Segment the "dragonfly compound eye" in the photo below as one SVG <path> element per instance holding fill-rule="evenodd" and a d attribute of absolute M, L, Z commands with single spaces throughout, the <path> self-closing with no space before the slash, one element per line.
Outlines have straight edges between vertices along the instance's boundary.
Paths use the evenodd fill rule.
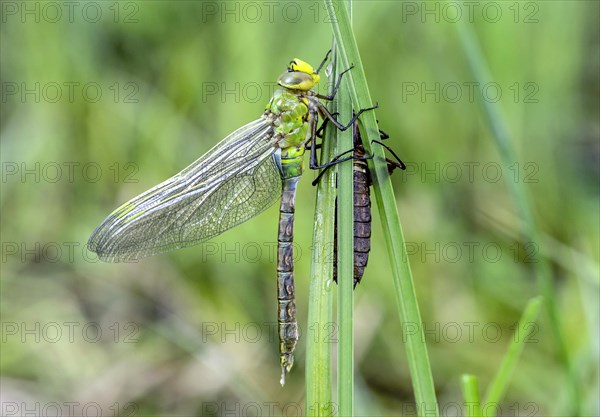
<path fill-rule="evenodd" d="M 278 84 L 283 87 L 293 90 L 309 91 L 314 87 L 315 81 L 312 75 L 303 72 L 297 71 L 293 71 L 291 72 L 286 72 L 281 75 L 278 80 Z"/>
<path fill-rule="evenodd" d="M 295 57 L 288 66 L 287 71 L 280 76 L 277 83 L 283 87 L 295 90 L 309 91 L 319 82 L 320 76 L 316 73 L 311 65 Z"/>

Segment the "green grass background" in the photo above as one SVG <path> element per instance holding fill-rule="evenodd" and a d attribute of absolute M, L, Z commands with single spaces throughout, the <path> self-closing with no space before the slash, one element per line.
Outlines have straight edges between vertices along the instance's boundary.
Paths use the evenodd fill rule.
<path fill-rule="evenodd" d="M 72 11 L 59 1 L 60 20 L 48 3 L 3 1 L 0 39 L 2 188 L 1 377 L 2 411 L 58 405 L 76 402 L 81 409 L 97 404 L 106 415 L 252 415 L 255 409 L 280 415 L 304 414 L 304 340 L 301 336 L 294 368 L 283 390 L 279 385 L 278 346 L 272 325 L 276 317 L 275 271 L 276 207 L 204 245 L 128 264 L 103 264 L 85 250 L 85 241 L 98 223 L 120 204 L 179 171 L 236 128 L 260 116 L 286 63 L 295 56 L 317 65 L 331 45 L 331 27 L 322 2 L 115 2 L 77 3 Z M 478 105 L 479 95 L 470 101 L 468 83 L 472 82 L 450 10 L 443 2 L 357 1 L 353 8 L 354 29 L 380 124 L 391 136 L 388 142 L 410 167 L 392 178 L 408 245 L 441 412 L 447 415 L 461 405 L 460 374 L 477 374 L 484 390 L 500 364 L 526 301 L 538 293 L 530 261 L 545 255 L 551 262 L 561 323 L 579 382 L 582 415 L 598 415 L 599 302 L 598 298 L 599 59 L 598 2 L 577 1 L 476 3 L 471 20 L 465 3 L 458 3 L 465 19 L 474 27 L 494 80 L 503 94 L 498 101 L 517 144 L 518 166 L 496 179 L 500 160 Z M 410 381 L 381 230 L 375 209 L 372 250 L 365 277 L 355 293 L 356 415 L 415 415 Z M 540 315 L 501 407 L 504 415 L 563 415 L 569 409 L 565 374 L 544 314 Z M 305 332 L 315 189 L 309 184 L 315 174 L 309 171 L 299 187 L 296 224 L 297 309 L 301 330 Z M 520 225 L 504 179 L 525 183 L 540 232 L 542 252 L 531 253 L 531 242 L 519 242 Z M 335 339 L 335 328 L 323 327 L 323 337 Z M 55 101 L 54 83 L 59 84 L 62 97 Z M 96 84 L 103 95 L 92 103 Z M 463 97 L 453 99 L 457 84 Z M 74 83 L 72 99 L 66 83 Z"/>

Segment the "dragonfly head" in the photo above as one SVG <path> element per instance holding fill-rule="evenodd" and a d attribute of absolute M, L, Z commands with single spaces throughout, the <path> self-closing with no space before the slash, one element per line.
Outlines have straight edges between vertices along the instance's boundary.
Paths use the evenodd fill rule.
<path fill-rule="evenodd" d="M 289 64 L 286 72 L 281 75 L 278 80 L 278 84 L 283 87 L 289 89 L 294 90 L 309 91 L 319 82 L 320 78 L 319 74 L 315 72 L 315 71 L 311 65 L 299 59 L 295 58 Z"/>

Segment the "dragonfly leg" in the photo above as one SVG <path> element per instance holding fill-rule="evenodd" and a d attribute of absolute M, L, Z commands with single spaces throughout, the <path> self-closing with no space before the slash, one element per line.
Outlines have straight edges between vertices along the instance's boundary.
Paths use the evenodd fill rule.
<path fill-rule="evenodd" d="M 372 140 L 372 143 L 376 143 L 382 146 L 390 152 L 396 160 L 397 161 L 393 161 L 386 157 L 386 161 L 390 164 L 403 170 L 407 169 L 404 163 L 393 150 L 392 148 L 385 144 L 377 140 Z"/>
<path fill-rule="evenodd" d="M 362 109 L 355 113 L 350 121 L 346 126 L 337 121 L 332 113 L 330 113 L 328 109 L 321 103 L 317 102 L 318 109 L 324 119 L 328 119 L 339 131 L 344 131 L 353 126 L 353 124 L 357 121 L 361 114 L 367 111 L 373 110 L 378 108 L 378 104 L 368 108 Z"/>
<path fill-rule="evenodd" d="M 317 130 L 315 134 L 315 136 L 322 139 L 324 135 L 324 131 L 329 121 L 329 119 L 325 119 L 321 125 Z M 308 150 L 312 150 L 312 146 L 314 146 L 316 150 L 317 149 L 321 149 L 323 144 L 320 143 L 313 145 L 307 145 L 305 148 Z M 339 115 L 339 114 L 340 113 L 336 112 L 331 114 L 334 116 Z"/>
<path fill-rule="evenodd" d="M 342 155 L 353 151 L 353 149 L 350 150 L 345 152 L 344 153 L 337 156 L 331 161 L 327 163 L 320 166 L 315 167 L 311 167 L 311 169 L 322 169 L 314 180 L 313 179 L 312 185 L 315 186 L 319 183 L 322 177 L 327 171 L 328 169 L 337 164 L 343 162 L 353 159 L 355 158 L 352 156 L 341 159 L 341 160 L 336 158 L 338 158 Z"/>
<path fill-rule="evenodd" d="M 324 129 L 326 124 L 325 120 L 314 134 L 314 141 L 312 135 L 310 139 L 310 144 L 308 144 L 304 147 L 308 150 L 316 149 L 321 149 L 322 147 L 322 143 L 316 143 L 316 139 L 317 137 L 322 139 L 324 134 Z"/>
<path fill-rule="evenodd" d="M 322 68 L 325 64 L 329 58 L 330 55 L 332 51 L 332 49 L 330 49 L 327 53 L 325 57 L 320 64 L 316 71 L 317 75 L 321 70 Z"/>
<path fill-rule="evenodd" d="M 379 129 L 380 137 L 381 140 L 385 140 L 389 138 L 391 136 L 381 129 Z"/>
<path fill-rule="evenodd" d="M 311 108 L 309 111 L 309 124 L 308 133 L 309 137 L 305 140 L 310 142 L 310 167 L 317 166 L 317 146 L 316 139 L 318 130 L 317 128 L 318 114 L 318 110 L 315 108 Z"/>
<path fill-rule="evenodd" d="M 350 67 L 340 73 L 337 78 L 336 83 L 334 87 L 331 95 L 327 95 L 315 94 L 315 97 L 325 100 L 330 101 L 334 99 L 336 95 L 340 85 L 343 75 L 347 73 L 349 71 L 354 68 L 354 67 L 353 63 Z"/>
<path fill-rule="evenodd" d="M 325 128 L 329 122 L 329 119 L 327 118 L 326 117 L 323 121 L 323 122 L 316 132 L 316 136 L 320 138 L 323 138 Z M 332 115 L 330 116 L 334 117 L 339 115 L 339 112 L 335 112 L 330 114 Z"/>
<path fill-rule="evenodd" d="M 340 154 L 335 157 L 329 162 L 319 166 L 315 167 L 310 169 L 322 169 L 322 170 L 313 181 L 312 184 L 314 187 L 318 183 L 324 174 L 331 167 L 343 162 L 350 160 L 361 160 L 365 161 L 374 157 L 371 155 L 367 155 L 361 156 L 353 155 L 345 158 L 339 159 L 342 156 L 350 152 L 354 152 L 354 148 L 344 152 Z"/>
<path fill-rule="evenodd" d="M 320 165 L 317 163 L 316 152 L 317 147 L 319 147 L 316 143 L 316 139 L 319 130 L 317 130 L 314 116 L 308 119 L 312 121 L 312 131 L 310 139 L 311 141 L 310 150 L 311 148 L 310 168 L 314 170 L 321 169 L 325 169 L 336 164 L 352 159 L 358 160 L 363 159 L 369 159 L 373 157 L 362 157 L 354 155 L 343 159 L 338 159 L 342 156 L 354 151 L 354 148 L 351 149 L 340 154 L 333 158 L 333 160 L 327 163 Z M 331 115 L 331 118 L 325 118 L 320 129 L 323 129 L 329 121 L 333 121 L 334 124 L 340 124 L 333 118 L 333 114 L 327 113 Z M 354 116 L 351 123 L 354 124 L 359 115 L 365 111 L 371 110 L 374 108 L 368 108 L 360 111 Z M 322 174 L 320 174 L 315 181 L 318 182 L 318 180 Z M 343 130 L 348 128 L 341 125 Z M 314 181 L 313 185 L 315 185 Z"/>
<path fill-rule="evenodd" d="M 342 156 L 355 150 L 353 148 L 333 158 L 330 162 L 320 165 L 317 164 L 316 159 L 316 151 L 313 158 L 313 152 L 311 148 L 311 155 L 310 168 L 315 170 L 318 169 L 324 169 L 318 175 L 312 183 L 313 186 L 317 184 L 328 168 L 339 163 L 353 159 L 354 160 L 364 160 L 371 159 L 373 156 L 361 156 L 353 155 L 347 158 L 339 159 Z M 319 102 L 318 102 L 318 108 L 321 112 L 324 120 L 319 130 L 324 129 L 329 121 L 333 123 L 339 130 L 344 131 L 355 124 L 358 119 L 363 112 L 376 109 L 378 105 L 372 107 L 359 110 L 357 113 L 354 113 L 352 118 L 348 125 L 343 125 L 337 121 L 334 116 L 338 113 L 330 113 L 326 107 Z M 313 143 L 317 140 L 314 138 L 317 134 L 318 130 L 314 130 Z"/>
<path fill-rule="evenodd" d="M 319 169 L 317 161 L 317 154 L 316 150 L 321 147 L 316 143 L 316 139 L 319 134 L 319 131 L 324 131 L 327 121 L 327 119 L 324 120 L 320 128 L 317 127 L 318 116 L 319 112 L 317 107 L 311 107 L 311 110 L 309 110 L 309 125 L 308 134 L 310 135 L 307 141 L 310 141 L 310 146 L 307 147 L 310 148 L 310 160 L 309 165 L 311 169 Z M 316 99 L 315 101 L 317 104 L 318 102 Z"/>
<path fill-rule="evenodd" d="M 317 137 L 322 139 L 324 135 L 324 131 L 329 121 L 329 119 L 325 119 L 322 123 L 317 130 L 315 134 L 316 136 Z M 321 149 L 323 144 L 319 143 L 314 145 L 316 150 L 317 149 Z M 313 145 L 311 144 L 312 145 L 308 145 L 305 147 L 307 150 L 311 150 Z M 339 115 L 339 114 L 340 113 L 336 112 L 331 114 L 334 116 Z"/>
<path fill-rule="evenodd" d="M 322 165 L 317 164 L 316 149 L 321 147 L 315 142 L 319 131 L 324 129 L 328 121 L 332 121 L 336 127 L 341 130 L 345 130 L 356 121 L 362 112 L 375 109 L 377 107 L 362 109 L 353 117 L 349 126 L 343 126 L 333 118 L 334 114 L 329 113 L 325 107 L 323 106 L 328 116 L 323 122 L 320 128 L 317 128 L 318 110 L 316 109 L 310 111 L 309 122 L 309 131 L 310 137 L 306 140 L 311 142 L 307 148 L 311 150 L 310 161 L 310 168 L 314 170 L 321 169 L 352 159 L 361 159 L 354 156 L 349 157 L 341 160 L 335 161 L 336 157 L 334 160 Z M 337 158 L 354 150 L 351 149 L 337 156 Z"/>
<path fill-rule="evenodd" d="M 315 136 L 322 139 L 324 135 L 324 130 L 328 121 L 329 120 L 325 120 L 317 130 L 315 133 Z M 323 144 L 319 143 L 315 143 L 314 145 L 310 144 L 305 147 L 307 150 L 311 150 L 313 145 L 316 149 L 321 149 Z"/>

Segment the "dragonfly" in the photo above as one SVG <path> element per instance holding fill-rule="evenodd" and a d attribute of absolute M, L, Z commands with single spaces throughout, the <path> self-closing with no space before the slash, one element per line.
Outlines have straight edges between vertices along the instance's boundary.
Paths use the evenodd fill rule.
<path fill-rule="evenodd" d="M 351 160 L 353 164 L 353 220 L 354 242 L 353 271 L 353 283 L 354 289 L 361 281 L 369 258 L 371 238 L 371 205 L 370 188 L 373 183 L 367 162 L 373 155 L 368 155 L 364 147 L 359 127 L 358 120 L 353 123 L 353 148 L 334 157 L 319 174 L 312 183 L 314 185 L 318 184 L 325 172 L 334 165 Z M 372 143 L 376 143 L 388 150 L 395 160 L 385 158 L 389 175 L 397 168 L 405 171 L 406 165 L 390 147 L 378 140 L 372 140 Z M 335 202 L 336 207 L 335 214 L 333 260 L 333 278 L 336 283 L 337 281 L 337 196 Z M 321 136 L 330 119 L 325 119 L 318 131 L 316 136 Z M 389 135 L 380 129 L 379 132 L 381 140 L 389 139 Z M 351 156 L 343 157 L 350 152 Z"/>
<path fill-rule="evenodd" d="M 177 174 L 118 207 L 95 229 L 88 241 L 88 248 L 104 261 L 111 262 L 129 261 L 203 243 L 259 214 L 270 206 L 280 197 L 277 258 L 278 330 L 282 386 L 295 361 L 293 355 L 299 336 L 295 303 L 293 232 L 296 188 L 303 171 L 303 157 L 310 142 L 310 169 L 323 169 L 327 164 L 318 166 L 315 151 L 319 117 L 332 123 L 342 131 L 352 126 L 365 109 L 356 113 L 347 125 L 340 124 L 320 100 L 333 101 L 343 76 L 352 66 L 339 74 L 331 95 L 321 95 L 314 90 L 320 80 L 319 72 L 329 58 L 329 52 L 317 69 L 301 59 L 293 59 L 277 80 L 279 87 L 274 93 L 260 117 L 234 131 L 197 160 Z"/>

